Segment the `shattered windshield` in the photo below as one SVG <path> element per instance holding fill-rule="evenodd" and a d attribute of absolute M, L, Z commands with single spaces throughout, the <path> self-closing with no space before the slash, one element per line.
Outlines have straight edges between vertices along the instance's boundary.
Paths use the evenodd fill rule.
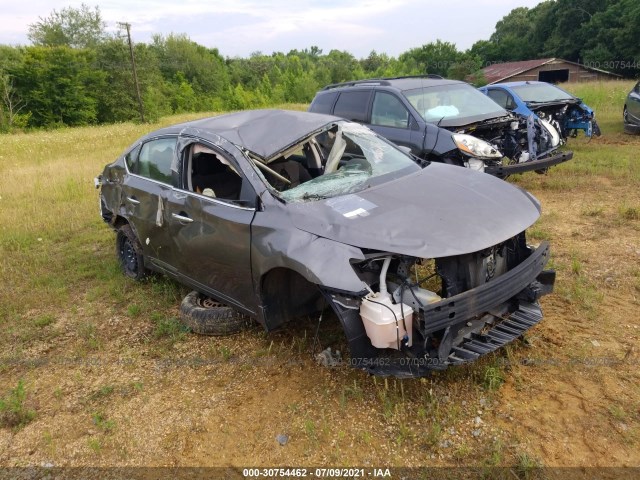
<path fill-rule="evenodd" d="M 410 156 L 380 138 L 367 128 L 355 123 L 340 122 L 332 128 L 320 134 L 315 138 L 321 158 L 321 167 L 315 176 L 310 175 L 308 180 L 298 182 L 294 181 L 281 190 L 280 196 L 287 201 L 300 202 L 328 198 L 361 191 L 372 186 L 421 170 Z"/>
<path fill-rule="evenodd" d="M 436 123 L 445 120 L 462 120 L 458 124 L 468 123 L 467 120 L 473 121 L 479 117 L 488 118 L 504 115 L 507 113 L 491 99 L 469 85 L 465 84 L 451 84 L 407 90 L 402 92 L 426 122 Z"/>
<path fill-rule="evenodd" d="M 542 83 L 538 84 L 528 84 L 510 87 L 523 101 L 528 102 L 540 103 L 556 101 L 570 100 L 574 100 L 574 97 L 561 89 L 550 84 Z"/>

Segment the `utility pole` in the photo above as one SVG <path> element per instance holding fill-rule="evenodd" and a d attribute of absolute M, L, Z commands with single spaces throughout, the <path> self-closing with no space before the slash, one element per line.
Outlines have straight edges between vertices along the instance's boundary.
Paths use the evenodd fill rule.
<path fill-rule="evenodd" d="M 137 74 L 135 61 L 133 47 L 130 34 L 130 30 L 131 24 L 124 22 L 119 22 L 118 25 L 126 29 L 132 67 L 133 76 L 135 85 L 141 120 L 143 123 L 145 122 L 143 104 L 140 92 L 139 84 Z"/>

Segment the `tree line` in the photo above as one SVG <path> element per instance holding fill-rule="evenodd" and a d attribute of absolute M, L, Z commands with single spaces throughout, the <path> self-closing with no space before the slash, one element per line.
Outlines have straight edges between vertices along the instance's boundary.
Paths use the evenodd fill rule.
<path fill-rule="evenodd" d="M 640 73 L 640 3 L 636 0 L 548 0 L 532 8 L 516 8 L 498 22 L 490 39 L 477 41 L 469 50 L 459 51 L 454 44 L 438 40 L 404 52 L 396 58 L 373 50 L 366 58 L 357 59 L 348 51 L 332 50 L 326 54 L 319 47 L 266 54 L 257 51 L 246 58 L 224 58 L 216 48 L 208 48 L 191 41 L 187 35 L 154 35 L 150 43 L 138 43 L 133 47 L 145 118 L 150 121 L 172 113 L 258 108 L 283 103 L 309 103 L 317 90 L 327 85 L 356 79 L 432 73 L 450 78 L 465 79 L 479 85 L 483 83 L 481 68 L 491 63 L 549 57 L 557 57 L 609 70 L 630 77 Z M 30 46 L 0 45 L 0 132 L 29 129 L 121 122 L 140 118 L 127 39 L 122 31 L 109 36 L 98 7 L 83 5 L 78 8 L 69 7 L 52 13 L 29 27 Z"/>

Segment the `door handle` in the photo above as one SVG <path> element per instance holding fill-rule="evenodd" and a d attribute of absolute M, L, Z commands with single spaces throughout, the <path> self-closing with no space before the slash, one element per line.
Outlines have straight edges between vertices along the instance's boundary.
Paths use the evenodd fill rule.
<path fill-rule="evenodd" d="M 193 219 L 187 216 L 182 215 L 174 213 L 171 216 L 181 222 L 190 223 L 194 222 L 193 221 Z"/>
<path fill-rule="evenodd" d="M 139 205 L 140 203 L 141 202 L 134 197 L 127 197 L 127 201 L 135 205 Z"/>

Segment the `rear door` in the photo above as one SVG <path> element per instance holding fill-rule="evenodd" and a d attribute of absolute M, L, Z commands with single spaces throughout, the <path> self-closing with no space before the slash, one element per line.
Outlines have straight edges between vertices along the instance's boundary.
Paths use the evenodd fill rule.
<path fill-rule="evenodd" d="M 176 266 L 180 276 L 189 284 L 228 304 L 244 309 L 249 313 L 255 313 L 257 305 L 253 290 L 250 256 L 251 236 L 251 225 L 255 212 L 256 195 L 232 156 L 217 147 L 195 139 L 182 139 L 180 155 L 181 163 L 181 185 L 169 193 L 165 209 L 168 235 L 172 243 L 172 263 Z"/>
<path fill-rule="evenodd" d="M 176 136 L 151 139 L 129 153 L 125 159 L 129 173 L 123 181 L 121 202 L 124 206 L 127 217 L 142 246 L 144 254 L 152 263 L 164 269 L 168 267 L 167 262 L 171 257 L 171 244 L 166 231 L 164 223 L 165 219 L 163 209 L 165 200 L 179 180 L 175 166 L 175 154 L 177 142 Z"/>

